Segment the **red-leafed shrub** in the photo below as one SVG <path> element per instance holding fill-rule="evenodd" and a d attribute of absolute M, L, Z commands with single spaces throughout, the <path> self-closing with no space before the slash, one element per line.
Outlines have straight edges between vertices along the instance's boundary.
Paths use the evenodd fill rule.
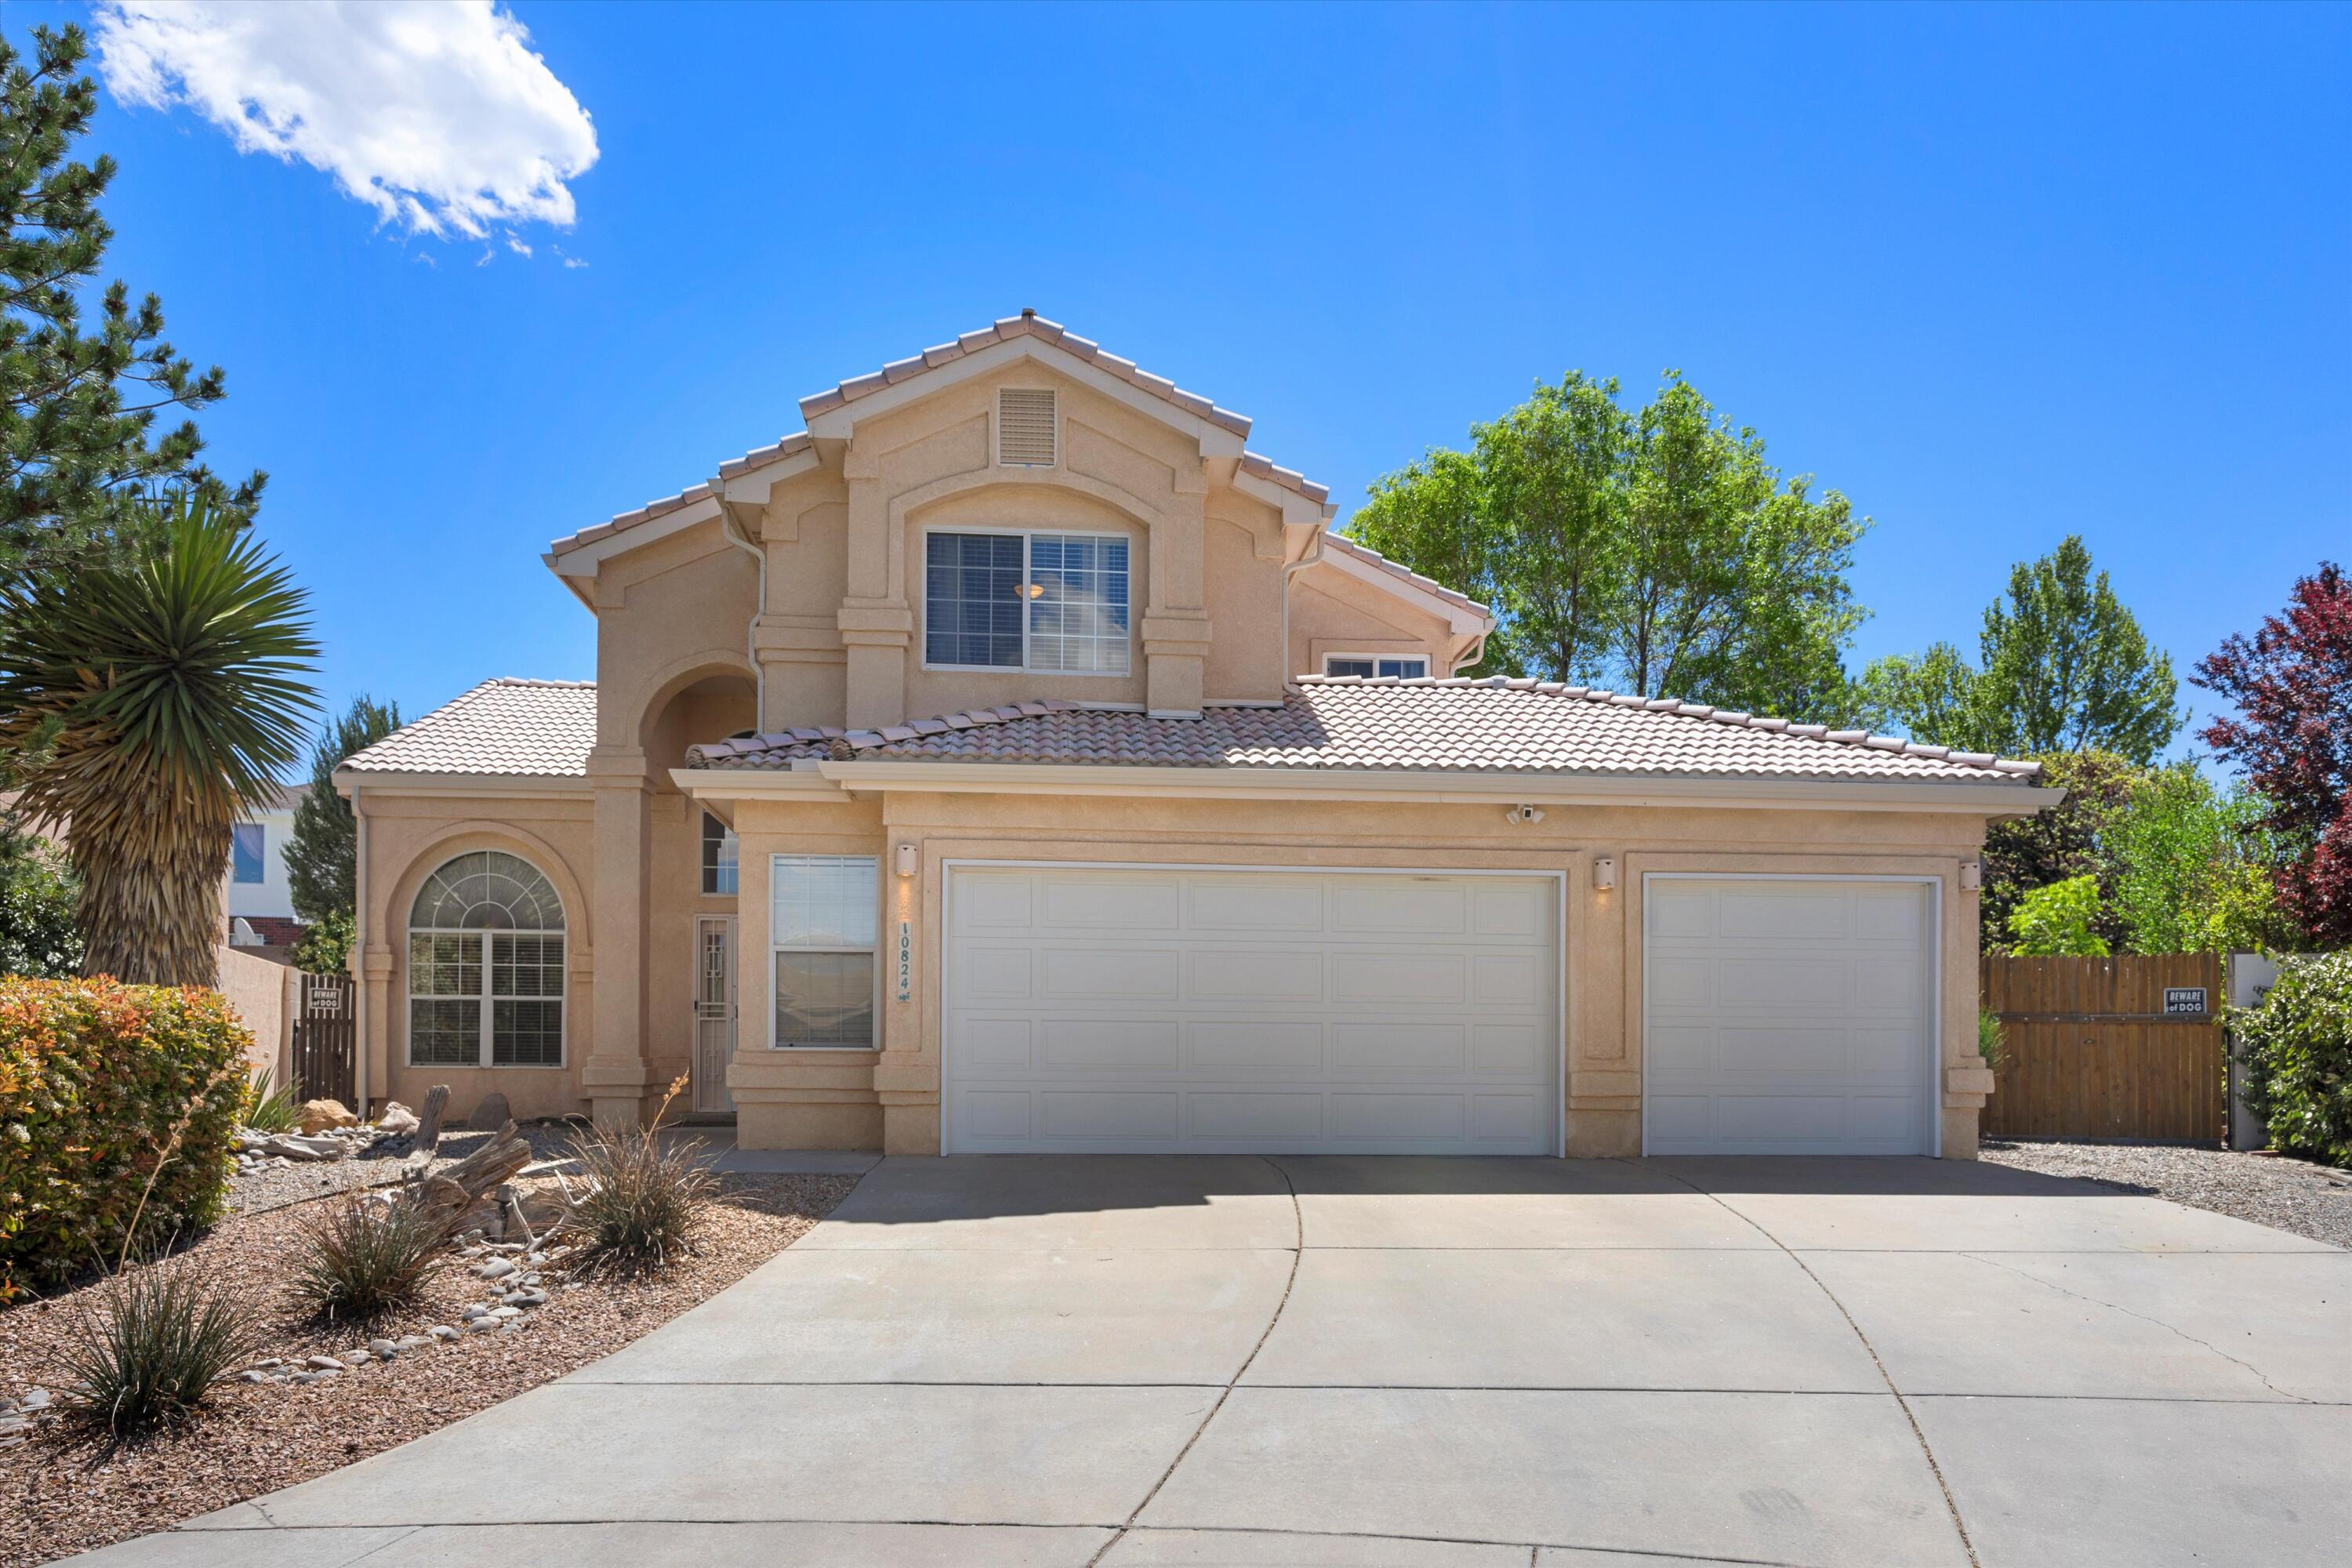
<path fill-rule="evenodd" d="M 218 993 L 193 988 L 125 985 L 106 978 L 57 980 L 0 979 L 0 1300 L 26 1284 L 43 1286 L 116 1261 L 216 1218 L 222 1205 L 246 1084 L 244 1060 L 251 1037 Z"/>

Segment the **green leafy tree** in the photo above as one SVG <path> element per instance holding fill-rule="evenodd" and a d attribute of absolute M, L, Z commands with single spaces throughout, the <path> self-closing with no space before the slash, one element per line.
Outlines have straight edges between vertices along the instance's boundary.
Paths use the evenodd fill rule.
<path fill-rule="evenodd" d="M 2097 879 L 2087 875 L 2063 879 L 2032 890 L 2019 903 L 2009 918 L 2013 953 L 2025 956 L 2106 956 L 2111 948 L 2095 927 L 2101 902 Z"/>
<path fill-rule="evenodd" d="M 2100 846 L 2114 909 L 2122 922 L 2128 950 L 2142 954 L 2271 948 L 2288 933 L 2276 907 L 2263 823 L 2263 804 L 2242 792 L 2221 793 L 2192 763 L 2150 770 L 2133 780 L 2123 805 L 2107 823 Z"/>
<path fill-rule="evenodd" d="M 297 967 L 310 973 L 333 973 L 347 971 L 355 936 L 355 918 L 351 910 L 331 910 L 307 926 L 291 956 Z"/>
<path fill-rule="evenodd" d="M 334 915 L 352 916 L 355 907 L 356 822 L 351 805 L 334 789 L 333 772 L 350 756 L 400 729 L 402 722 L 396 703 L 379 703 L 362 693 L 322 734 L 311 751 L 310 789 L 295 811 L 291 840 L 285 852 L 293 911 L 305 922 L 314 926 Z"/>
<path fill-rule="evenodd" d="M 74 913 L 79 885 L 65 858 L 42 839 L 10 824 L 0 824 L 0 974 L 47 979 L 63 978 L 76 973 L 82 945 Z"/>
<path fill-rule="evenodd" d="M 30 816 L 60 823 L 83 888 L 77 918 L 85 941 L 83 971 L 135 983 L 211 985 L 216 978 L 220 883 L 236 817 L 274 797 L 277 781 L 297 758 L 315 696 L 306 679 L 318 651 L 303 616 L 307 596 L 236 520 L 183 495 L 162 504 L 152 531 L 163 547 L 144 560 L 16 577 L 0 585 L 0 742 L 24 758 L 19 808 Z"/>
<path fill-rule="evenodd" d="M 1842 658 L 1862 617 L 1844 577 L 1866 524 L 1834 490 L 1813 499 L 1806 478 L 1782 480 L 1755 431 L 1732 426 L 1675 373 L 1647 405 L 1630 414 L 1619 402 L 1619 384 L 1572 373 L 1497 419 L 1474 426 L 1469 452 L 1437 450 L 1374 483 L 1349 533 L 1412 568 L 1486 600 L 1499 618 L 1481 668 L 1711 702 L 1802 719 L 1843 719 L 1848 702 Z"/>
<path fill-rule="evenodd" d="M 2084 875 L 2102 881 L 2112 869 L 2101 848 L 2108 826 L 2128 801 L 2134 771 L 2120 756 L 2096 751 L 2041 757 L 2043 784 L 2066 791 L 2059 804 L 2037 815 L 1988 825 L 1981 855 L 1983 889 L 1979 900 L 1980 949 L 1989 952 L 2005 951 L 2011 936 L 2011 916 L 2028 894 L 2050 883 Z M 2093 925 L 2111 948 L 2124 941 L 2123 921 L 2104 895 Z"/>
<path fill-rule="evenodd" d="M 2013 566 L 2008 595 L 1985 610 L 1978 665 L 1972 667 L 1951 644 L 1937 644 L 1922 656 L 1895 656 L 1872 662 L 1857 686 L 1864 723 L 1873 728 L 1894 728 L 1932 743 L 2017 757 L 2105 750 L 2146 767 L 2170 743 L 2185 721 L 2168 655 L 2151 649 L 2136 619 L 2114 594 L 2105 572 L 2092 574 L 2090 555 L 2078 536 L 2068 536 L 2051 555 Z"/>
<path fill-rule="evenodd" d="M 152 545 L 155 509 L 143 503 L 162 485 L 207 500 L 215 514 L 248 518 L 266 479 L 258 472 L 230 488 L 197 461 L 203 444 L 192 420 L 159 430 L 159 414 L 197 411 L 223 395 L 224 379 L 218 367 L 199 373 L 164 340 L 161 304 L 152 293 L 135 304 L 119 279 L 97 296 L 95 321 L 86 323 L 84 289 L 96 277 L 112 232 L 97 209 L 116 171 L 110 158 L 73 162 L 68 150 L 87 132 L 98 103 L 96 85 L 78 71 L 88 48 L 80 28 L 33 27 L 31 62 L 0 38 L 0 570 L 78 567 L 118 547 Z"/>

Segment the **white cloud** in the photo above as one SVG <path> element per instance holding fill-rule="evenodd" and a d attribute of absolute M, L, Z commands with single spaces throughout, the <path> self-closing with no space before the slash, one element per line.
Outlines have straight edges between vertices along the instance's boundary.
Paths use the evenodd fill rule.
<path fill-rule="evenodd" d="M 487 239 L 493 225 L 541 222 L 570 227 L 575 214 L 568 182 L 593 166 L 599 153 L 591 117 L 528 44 L 526 29 L 489 0 L 373 0 L 370 3 L 254 4 L 249 0 L 99 0 L 96 30 L 105 83 L 123 102 L 166 110 L 184 102 L 229 134 L 239 149 L 305 163 L 330 174 L 346 193 L 414 232 Z"/>
<path fill-rule="evenodd" d="M 508 247 L 514 252 L 527 258 L 532 256 L 534 247 L 523 242 L 511 232 L 504 236 Z"/>

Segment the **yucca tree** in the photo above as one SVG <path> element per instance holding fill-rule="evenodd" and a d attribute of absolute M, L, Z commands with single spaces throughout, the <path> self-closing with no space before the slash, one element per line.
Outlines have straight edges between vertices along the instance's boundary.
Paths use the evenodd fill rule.
<path fill-rule="evenodd" d="M 221 889 L 235 818 L 266 801 L 297 758 L 317 700 L 307 678 L 318 651 L 305 615 L 307 595 L 236 519 L 177 493 L 156 500 L 159 549 L 147 557 L 25 574 L 0 585 L 0 745 L 14 753 L 24 815 L 63 824 L 70 857 L 84 884 L 77 915 L 84 938 L 83 971 L 140 983 L 214 985 L 217 978 L 215 946 L 223 939 Z"/>

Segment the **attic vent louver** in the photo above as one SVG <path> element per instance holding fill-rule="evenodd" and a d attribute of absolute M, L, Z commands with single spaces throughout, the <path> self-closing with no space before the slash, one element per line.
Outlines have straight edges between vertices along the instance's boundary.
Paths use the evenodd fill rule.
<path fill-rule="evenodd" d="M 1047 389 L 1003 388 L 999 391 L 997 415 L 998 463 L 1004 466 L 1052 466 L 1055 460 L 1056 424 L 1055 392 Z"/>

